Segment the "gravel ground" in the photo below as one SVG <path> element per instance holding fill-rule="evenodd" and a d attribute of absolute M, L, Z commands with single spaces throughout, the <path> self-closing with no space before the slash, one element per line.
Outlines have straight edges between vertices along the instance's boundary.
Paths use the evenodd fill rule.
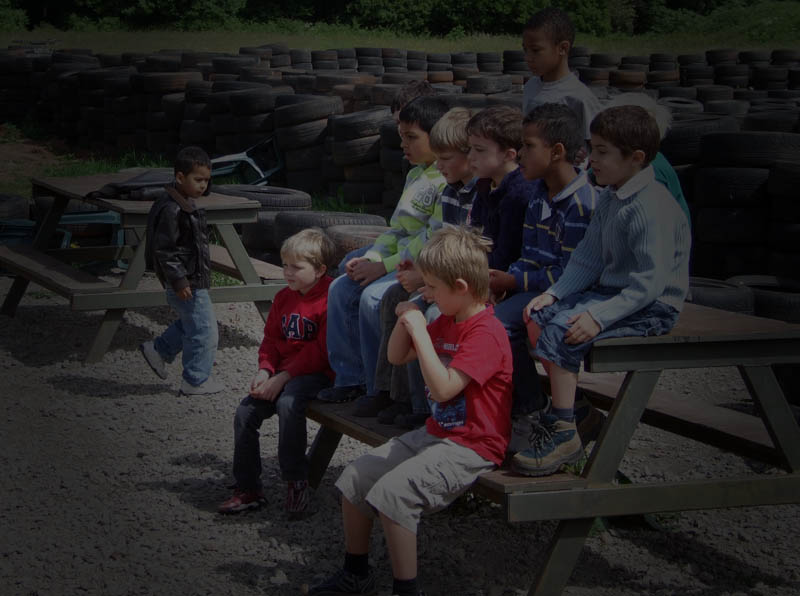
<path fill-rule="evenodd" d="M 337 493 L 332 485 L 341 468 L 367 448 L 345 437 L 315 498 L 317 514 L 300 522 L 287 522 L 282 510 L 284 493 L 275 458 L 277 424 L 271 419 L 262 427 L 267 506 L 258 511 L 223 518 L 214 509 L 229 494 L 233 413 L 253 374 L 263 324 L 252 304 L 219 304 L 220 342 L 215 371 L 230 389 L 217 397 L 191 398 L 178 395 L 180 364 L 172 364 L 169 381 L 162 381 L 147 368 L 136 347 L 162 329 L 172 320 L 167 307 L 128 312 L 104 361 L 86 366 L 82 362 L 100 321 L 100 314 L 72 312 L 63 300 L 32 284 L 14 318 L 0 317 L 0 438 L 3 479 L 0 489 L 0 595 L 5 595 L 258 594 L 300 594 L 303 585 L 337 568 L 343 555 Z M 681 513 L 658 517 L 660 531 L 638 523 L 616 523 L 591 534 L 565 595 L 619 595 L 786 596 L 800 594 L 796 537 L 800 528 L 800 506 L 784 506 Z M 497 507 L 479 499 L 463 498 L 449 510 L 425 519 L 420 527 L 420 578 L 428 595 L 522 595 L 539 567 L 556 523 L 505 524 Z M 632 479 L 703 478 L 712 474 L 775 474 L 779 470 L 641 425 L 621 467 Z M 748 398 L 734 369 L 714 369 L 665 374 L 660 386 L 711 402 L 742 405 Z M 381 594 L 389 594 L 392 574 L 379 529 L 375 531 L 371 554 L 381 579 Z M 6 295 L 11 279 L 0 276 L 0 296 Z M 317 427 L 310 422 L 310 438 Z"/>

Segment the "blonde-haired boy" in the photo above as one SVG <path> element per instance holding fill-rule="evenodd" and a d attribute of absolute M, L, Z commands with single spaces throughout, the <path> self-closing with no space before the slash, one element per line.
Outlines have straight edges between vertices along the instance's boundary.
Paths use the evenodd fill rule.
<path fill-rule="evenodd" d="M 393 594 L 418 594 L 416 533 L 421 514 L 443 509 L 470 487 L 479 475 L 501 464 L 510 433 L 511 355 L 507 334 L 485 301 L 488 294 L 487 244 L 476 232 L 463 228 L 446 228 L 438 231 L 421 251 L 417 261 L 429 292 L 443 314 L 428 326 L 422 313 L 409 302 L 394 330 L 389 345 L 389 361 L 398 364 L 419 359 L 433 411 L 425 426 L 395 438 L 351 463 L 335 483 L 341 492 L 346 554 L 344 568 L 325 581 L 309 589 L 308 595 L 341 593 L 373 594 L 377 578 L 368 561 L 370 533 L 376 514 L 383 526 L 393 571 Z M 447 469 L 447 482 L 442 482 L 442 469 Z"/>
<path fill-rule="evenodd" d="M 251 382 L 248 395 L 240 402 L 234 417 L 234 450 L 233 473 L 236 483 L 234 494 L 217 508 L 222 513 L 233 513 L 259 507 L 265 501 L 262 489 L 259 429 L 265 419 L 275 414 L 279 416 L 278 460 L 282 479 L 288 482 L 285 508 L 290 518 L 302 516 L 307 508 L 310 495 L 305 454 L 307 443 L 305 406 L 322 389 L 329 386 L 334 375 L 327 358 L 326 340 L 328 288 L 333 280 L 326 274 L 335 257 L 336 249 L 331 239 L 320 228 L 310 228 L 293 235 L 284 242 L 280 251 L 287 287 L 278 292 L 269 313 L 258 355 L 258 370 Z"/>

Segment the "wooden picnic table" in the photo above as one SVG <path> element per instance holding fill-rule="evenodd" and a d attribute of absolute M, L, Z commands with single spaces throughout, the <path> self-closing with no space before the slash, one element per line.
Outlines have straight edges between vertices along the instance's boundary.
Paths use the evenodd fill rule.
<path fill-rule="evenodd" d="M 87 194 L 111 183 L 124 182 L 142 170 L 129 170 L 118 173 L 73 177 L 32 178 L 33 196 L 53 196 L 55 201 L 43 220 L 32 245 L 27 247 L 0 246 L 0 262 L 17 275 L 3 303 L 1 312 L 12 317 L 31 280 L 69 299 L 74 310 L 104 310 L 104 318 L 87 356 L 86 362 L 100 361 L 107 350 L 127 308 L 167 305 L 164 289 L 142 289 L 138 287 L 145 270 L 145 233 L 148 213 L 153 202 L 95 198 L 87 198 Z M 244 281 L 243 285 L 210 288 L 212 302 L 253 301 L 265 320 L 273 297 L 285 285 L 280 268 L 249 257 L 235 229 L 233 224 L 255 222 L 260 206 L 257 201 L 213 193 L 197 200 L 198 207 L 205 209 L 207 221 L 215 230 L 223 246 L 212 246 L 212 267 Z M 138 246 L 109 246 L 47 250 L 69 201 L 85 202 L 119 214 L 122 227 L 133 231 L 138 240 Z M 128 257 L 128 268 L 118 286 L 100 279 L 72 265 L 86 260 L 112 260 Z"/>
<path fill-rule="evenodd" d="M 769 365 L 800 362 L 800 326 L 686 303 L 677 324 L 670 334 L 656 337 L 618 338 L 598 341 L 586 357 L 584 367 L 591 379 L 594 373 L 626 372 L 616 394 L 605 399 L 611 411 L 580 476 L 562 472 L 543 478 L 523 477 L 503 468 L 481 476 L 473 490 L 501 503 L 508 522 L 560 520 L 544 564 L 528 593 L 532 596 L 555 596 L 561 594 L 570 577 L 595 518 L 686 510 L 800 503 L 800 427 Z M 756 446 L 755 455 L 779 462 L 787 473 L 616 485 L 615 476 L 637 426 L 647 409 L 662 370 L 736 365 L 764 423 L 760 433 L 749 424 L 742 442 L 743 450 Z M 308 416 L 322 425 L 309 452 L 311 482 L 318 484 L 343 433 L 375 446 L 399 433 L 397 429 L 352 417 L 342 405 L 311 402 Z M 706 408 L 700 425 L 685 402 L 673 409 L 663 398 L 650 422 L 702 442 L 708 438 L 716 445 L 723 434 L 728 444 L 735 439 L 735 428 L 715 428 Z M 584 385 L 591 395 L 593 385 Z M 595 393 L 603 383 L 594 385 Z"/>

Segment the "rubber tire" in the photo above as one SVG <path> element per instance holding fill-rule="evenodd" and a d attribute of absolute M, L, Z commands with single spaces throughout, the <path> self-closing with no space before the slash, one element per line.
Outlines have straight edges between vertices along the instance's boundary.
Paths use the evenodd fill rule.
<path fill-rule="evenodd" d="M 376 135 L 372 136 L 342 141 L 335 141 L 332 155 L 334 163 L 339 166 L 344 166 L 360 164 L 378 160 L 380 156 L 380 135 Z"/>
<path fill-rule="evenodd" d="M 693 202 L 699 207 L 754 207 L 766 205 L 767 198 L 766 191 L 770 170 L 763 168 L 702 167 L 694 169 L 694 183 Z"/>
<path fill-rule="evenodd" d="M 299 124 L 322 119 L 334 114 L 342 114 L 344 110 L 342 99 L 338 96 L 321 96 L 305 101 L 294 102 L 290 104 L 280 106 L 275 108 L 275 123 L 276 127 L 282 127 Z"/>
<path fill-rule="evenodd" d="M 749 315 L 754 314 L 754 295 L 752 290 L 747 286 L 710 278 L 698 277 L 689 277 L 690 298 L 686 301 L 696 304 Z"/>
<path fill-rule="evenodd" d="M 255 89 L 249 89 L 232 92 L 229 97 L 229 104 L 231 113 L 236 116 L 246 116 L 266 113 L 274 109 L 276 99 L 279 95 L 274 92 L 270 86 L 265 85 L 261 88 Z"/>
<path fill-rule="evenodd" d="M 700 144 L 700 151 L 705 165 L 741 166 L 746 167 L 770 167 L 781 161 L 800 163 L 800 134 L 755 131 L 745 132 L 722 132 L 706 134 L 702 138 Z"/>
<path fill-rule="evenodd" d="M 27 198 L 10 194 L 0 193 L 0 220 L 21 219 L 30 219 L 31 206 Z"/>
<path fill-rule="evenodd" d="M 226 185 L 213 185 L 213 191 L 220 194 L 236 196 L 258 201 L 261 205 L 260 211 L 307 210 L 313 205 L 309 194 L 295 189 L 271 186 L 262 186 L 231 184 Z"/>
<path fill-rule="evenodd" d="M 714 244 L 763 245 L 768 229 L 768 212 L 762 208 L 706 207 L 698 210 L 693 218 L 695 230 L 694 239 L 701 242 Z"/>
<path fill-rule="evenodd" d="M 279 147 L 283 150 L 296 149 L 302 147 L 319 144 L 323 142 L 328 129 L 328 121 L 327 118 L 285 127 L 276 127 L 275 132 Z"/>
<path fill-rule="evenodd" d="M 484 75 L 474 75 L 466 78 L 466 87 L 465 91 L 468 93 L 475 93 L 492 94 L 505 92 L 509 92 L 512 88 L 511 77 L 507 75 L 488 76 Z"/>
<path fill-rule="evenodd" d="M 800 281 L 768 275 L 744 275 L 729 278 L 725 281 L 730 283 L 749 287 L 753 290 L 755 301 L 755 315 L 786 321 L 792 323 L 800 323 Z"/>
<path fill-rule="evenodd" d="M 692 114 L 683 119 L 675 118 L 671 126 L 661 144 L 661 151 L 673 166 L 678 165 L 698 163 L 701 156 L 701 140 L 704 136 L 713 132 L 726 131 L 734 131 L 738 129 L 738 125 L 735 119 L 730 117 L 710 116 L 700 114 L 696 115 Z M 725 163 L 721 165 L 733 165 Z"/>
<path fill-rule="evenodd" d="M 387 107 L 377 107 L 340 116 L 331 120 L 331 133 L 336 141 L 346 141 L 379 135 L 383 124 L 391 119 L 391 110 Z"/>
<path fill-rule="evenodd" d="M 328 227 L 326 231 L 336 246 L 337 250 L 336 262 L 338 263 L 345 255 L 354 250 L 366 246 L 371 246 L 377 237 L 390 229 L 389 227 L 380 225 L 371 225 L 341 224 Z"/>
<path fill-rule="evenodd" d="M 324 229 L 336 225 L 346 224 L 387 225 L 383 217 L 369 214 L 350 212 L 316 211 L 285 211 L 278 214 L 275 221 L 275 245 L 280 246 L 286 238 L 304 229 L 311 227 L 318 227 Z"/>

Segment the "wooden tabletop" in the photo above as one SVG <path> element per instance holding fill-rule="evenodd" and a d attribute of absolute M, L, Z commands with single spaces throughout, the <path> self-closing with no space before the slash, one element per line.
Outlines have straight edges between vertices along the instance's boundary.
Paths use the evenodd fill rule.
<path fill-rule="evenodd" d="M 135 173 L 129 170 L 124 172 L 68 177 L 54 177 L 32 178 L 32 185 L 40 189 L 44 189 L 58 195 L 65 196 L 70 199 L 90 203 L 115 212 L 127 214 L 147 214 L 153 202 L 112 199 L 86 198 L 88 193 L 98 190 L 107 184 L 124 182 L 134 177 Z M 224 209 L 249 211 L 260 209 L 260 204 L 256 201 L 240 197 L 219 194 L 212 192 L 207 196 L 197 199 L 198 207 L 211 211 Z"/>

